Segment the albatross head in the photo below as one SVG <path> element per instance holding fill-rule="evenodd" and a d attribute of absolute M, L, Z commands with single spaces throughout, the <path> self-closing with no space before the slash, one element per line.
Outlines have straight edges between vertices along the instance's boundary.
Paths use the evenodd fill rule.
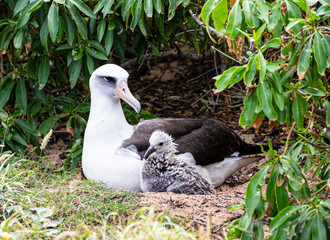
<path fill-rule="evenodd" d="M 111 97 L 120 98 L 130 105 L 138 114 L 140 112 L 141 106 L 139 102 L 131 93 L 128 87 L 127 80 L 129 75 L 128 72 L 119 66 L 114 64 L 106 64 L 96 69 L 93 73 L 90 79 L 90 88 L 93 96 L 93 92 L 96 95 L 100 94 L 107 97 Z"/>
<path fill-rule="evenodd" d="M 164 132 L 160 130 L 157 130 L 153 132 L 149 140 L 150 145 L 144 156 L 146 158 L 152 154 L 154 152 L 156 152 L 156 154 L 162 154 L 166 152 L 171 152 L 172 154 L 176 152 L 177 151 L 176 148 L 177 144 L 173 142 L 174 140 L 171 136 Z"/>

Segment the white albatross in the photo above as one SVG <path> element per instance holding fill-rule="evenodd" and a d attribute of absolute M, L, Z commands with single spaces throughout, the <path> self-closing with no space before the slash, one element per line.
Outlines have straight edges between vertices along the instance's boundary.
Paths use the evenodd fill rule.
<path fill-rule="evenodd" d="M 149 145 L 149 138 L 153 131 L 160 129 L 174 137 L 177 144 L 179 153 L 185 153 L 194 157 L 190 164 L 194 165 L 205 178 L 210 180 L 215 187 L 221 186 L 226 178 L 241 168 L 261 158 L 260 156 L 246 157 L 238 157 L 238 155 L 252 154 L 261 152 L 260 146 L 248 144 L 236 135 L 233 131 L 223 124 L 213 119 L 167 118 L 160 118 L 142 121 L 134 126 L 127 123 L 121 106 L 120 99 L 128 103 L 136 112 L 140 111 L 141 105 L 133 96 L 128 88 L 127 81 L 129 75 L 125 69 L 113 64 L 107 64 L 96 69 L 90 77 L 91 107 L 87 126 L 85 131 L 82 161 L 83 173 L 87 179 L 95 181 L 102 181 L 109 187 L 126 190 L 141 191 L 140 182 L 140 174 L 143 163 L 141 159 Z M 231 157 L 234 153 L 236 157 Z"/>

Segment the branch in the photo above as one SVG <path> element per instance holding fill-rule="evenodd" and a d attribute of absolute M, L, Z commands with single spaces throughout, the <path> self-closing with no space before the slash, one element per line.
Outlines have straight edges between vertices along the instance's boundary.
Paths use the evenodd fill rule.
<path fill-rule="evenodd" d="M 202 27 L 206 29 L 206 25 L 191 11 L 193 10 L 189 10 L 190 15 L 191 15 L 196 22 Z M 228 37 L 224 35 L 220 36 L 218 32 L 213 28 L 209 26 L 208 28 L 210 32 L 211 33 L 217 37 L 219 38 L 221 37 L 225 39 Z"/>
<path fill-rule="evenodd" d="M 305 139 L 304 140 L 305 142 L 315 147 L 323 149 L 330 149 L 330 146 L 326 146 L 318 145 Z"/>

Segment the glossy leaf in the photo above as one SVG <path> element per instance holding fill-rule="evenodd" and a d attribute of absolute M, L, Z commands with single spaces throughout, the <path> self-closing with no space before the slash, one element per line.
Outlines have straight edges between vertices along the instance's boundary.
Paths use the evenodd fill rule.
<path fill-rule="evenodd" d="M 227 0 L 220 0 L 220 1 L 216 6 L 213 11 L 212 16 L 214 22 L 214 26 L 216 30 L 219 34 L 224 30 L 225 24 L 227 20 L 227 15 L 228 9 L 227 4 Z"/>
<path fill-rule="evenodd" d="M 106 56 L 108 56 L 111 50 L 113 44 L 114 36 L 113 30 L 110 30 L 108 29 L 105 36 L 105 46 Z"/>
<path fill-rule="evenodd" d="M 105 19 L 101 19 L 98 24 L 97 28 L 97 32 L 98 42 L 101 42 L 103 38 L 105 31 L 106 25 L 106 21 Z"/>
<path fill-rule="evenodd" d="M 53 2 L 49 10 L 48 17 L 48 26 L 50 37 L 53 42 L 55 42 L 58 31 L 59 25 L 59 20 L 58 11 L 56 6 L 54 2 Z"/>
<path fill-rule="evenodd" d="M 49 59 L 47 55 L 44 55 L 41 59 L 41 61 L 39 67 L 38 73 L 39 85 L 39 89 L 43 89 L 43 88 L 46 84 L 47 83 L 50 72 L 50 66 Z"/>
<path fill-rule="evenodd" d="M 326 106 L 327 111 L 326 114 L 326 123 L 329 128 L 330 126 L 330 101 L 327 101 Z"/>
<path fill-rule="evenodd" d="M 326 226 L 324 224 L 320 215 L 318 214 L 317 213 L 312 224 L 312 232 L 313 240 L 323 240 L 327 234 Z"/>
<path fill-rule="evenodd" d="M 144 9 L 145 13 L 149 18 L 153 17 L 153 0 L 144 0 Z"/>
<path fill-rule="evenodd" d="M 82 60 L 80 59 L 76 61 L 72 61 L 69 67 L 70 84 L 72 90 L 76 84 L 79 77 L 82 64 Z"/>
<path fill-rule="evenodd" d="M 272 39 L 262 46 L 261 49 L 265 50 L 269 48 L 276 48 L 280 47 L 281 43 L 281 39 L 279 38 L 274 38 Z"/>
<path fill-rule="evenodd" d="M 262 0 L 256 0 L 256 7 L 258 10 L 260 14 L 261 19 L 263 19 L 268 25 L 269 21 L 269 15 L 270 7 L 269 5 L 266 1 Z"/>
<path fill-rule="evenodd" d="M 95 15 L 94 14 L 90 9 L 83 1 L 77 0 L 67 0 L 76 6 L 79 10 L 88 16 L 92 18 L 95 18 Z"/>
<path fill-rule="evenodd" d="M 82 17 L 74 7 L 68 7 L 70 14 L 76 24 L 78 31 L 83 38 L 86 39 L 87 37 L 87 28 L 86 24 L 83 19 Z"/>
<path fill-rule="evenodd" d="M 242 28 L 241 27 L 242 21 L 242 17 L 241 8 L 238 0 L 233 7 L 230 12 L 226 29 L 226 35 L 227 33 L 230 37 L 230 39 L 235 39 L 238 34 L 239 36 L 240 31 L 238 29 Z"/>
<path fill-rule="evenodd" d="M 243 72 L 244 72 L 246 68 L 245 66 L 240 66 L 242 67 L 232 67 L 224 72 L 220 75 L 213 78 L 216 80 L 215 85 L 217 87 L 216 92 L 220 92 L 224 90 L 224 89 L 235 81 L 235 78 L 242 79 L 243 77 Z"/>
<path fill-rule="evenodd" d="M 254 116 L 257 103 L 258 100 L 257 97 L 256 89 L 254 89 L 252 94 L 251 95 L 251 96 L 246 95 L 243 102 L 244 104 L 244 108 L 240 116 L 239 123 L 239 125 L 244 126 L 250 127 L 253 121 L 253 116 Z"/>
<path fill-rule="evenodd" d="M 10 78 L 9 82 L 7 81 L 4 86 L 0 92 L 0 97 L 1 95 L 0 102 L 0 109 L 2 109 L 5 105 L 9 99 L 12 91 L 15 85 L 15 81 L 11 79 Z"/>
<path fill-rule="evenodd" d="M 307 43 L 304 48 L 300 55 L 298 60 L 298 64 L 297 71 L 298 75 L 300 75 L 304 73 L 309 69 L 310 65 L 310 61 L 312 50 L 311 51 L 312 41 L 312 37 Z"/>
<path fill-rule="evenodd" d="M 111 8 L 114 2 L 114 0 L 106 0 L 108 1 L 104 1 L 104 8 L 102 10 L 103 15 L 103 19 L 111 12 Z"/>
<path fill-rule="evenodd" d="M 326 67 L 326 61 L 327 63 L 326 55 L 326 51 L 322 40 L 318 32 L 316 30 L 314 38 L 313 49 L 315 60 L 317 64 L 317 69 L 319 74 L 324 74 Z"/>
<path fill-rule="evenodd" d="M 168 0 L 169 5 L 168 10 L 168 21 L 169 21 L 174 17 L 176 8 L 176 0 Z"/>
<path fill-rule="evenodd" d="M 284 184 L 281 186 L 276 186 L 275 189 L 275 193 L 277 205 L 278 211 L 280 211 L 289 206 L 289 200 L 288 193 L 287 189 L 286 189 Z"/>
<path fill-rule="evenodd" d="M 34 135 L 38 135 L 38 130 L 35 128 L 30 124 L 26 121 L 23 121 L 18 119 L 14 119 L 15 124 L 21 128 L 23 130 Z"/>
<path fill-rule="evenodd" d="M 246 192 L 246 197 L 245 201 L 246 205 L 246 212 L 248 216 L 249 219 L 251 219 L 260 199 L 261 188 L 264 183 L 266 176 L 270 166 L 265 166 L 267 167 L 264 167 L 252 177 L 247 187 Z"/>
<path fill-rule="evenodd" d="M 13 12 L 13 16 L 14 16 L 26 7 L 29 1 L 30 0 L 18 0 L 16 4 Z"/>
<path fill-rule="evenodd" d="M 251 87 L 252 85 L 252 81 L 254 80 L 257 68 L 256 64 L 257 58 L 255 55 L 254 57 L 250 59 L 249 63 L 247 65 L 246 71 L 244 75 L 244 82 L 246 86 Z"/>
<path fill-rule="evenodd" d="M 266 60 L 265 60 L 261 51 L 259 51 L 257 57 L 259 65 L 259 80 L 262 84 L 263 83 L 266 73 Z"/>
<path fill-rule="evenodd" d="M 302 15 L 301 12 L 297 6 L 293 3 L 289 1 L 285 1 L 287 5 L 287 13 L 286 15 L 287 19 L 298 19 L 298 18 L 302 19 Z M 297 34 L 301 31 L 302 25 L 303 24 L 299 23 L 292 27 L 292 31 L 293 30 L 295 34 Z"/>
<path fill-rule="evenodd" d="M 16 29 L 19 29 L 25 25 L 27 25 L 25 24 L 29 21 L 30 17 L 30 13 L 26 12 L 22 13 L 24 12 L 22 12 L 16 24 Z"/>
<path fill-rule="evenodd" d="M 163 0 L 153 0 L 153 5 L 155 9 L 158 14 L 163 13 L 164 13 L 164 4 Z"/>
<path fill-rule="evenodd" d="M 54 126 L 55 122 L 59 120 L 61 118 L 65 117 L 69 115 L 69 113 L 61 113 L 47 119 L 43 122 L 40 125 L 38 129 L 39 131 L 42 135 L 46 135 Z"/>
<path fill-rule="evenodd" d="M 269 231 L 272 232 L 275 230 L 289 218 L 294 212 L 303 208 L 303 206 L 299 205 L 295 205 L 293 206 L 289 206 L 284 209 L 278 214 L 277 214 L 271 222 L 269 226 Z"/>
<path fill-rule="evenodd" d="M 121 10 L 122 19 L 125 20 L 131 8 L 134 3 L 134 0 L 123 0 Z"/>
<path fill-rule="evenodd" d="M 269 81 L 267 80 L 264 81 L 259 83 L 257 90 L 257 93 L 258 99 L 261 104 L 263 108 L 263 110 L 267 117 L 271 120 L 276 120 L 278 116 L 276 112 L 272 103 L 272 93 Z"/>
<path fill-rule="evenodd" d="M 296 94 L 293 103 L 292 109 L 293 117 L 299 129 L 303 129 L 304 125 L 303 112 L 303 105 L 302 101 L 303 101 L 301 96 L 300 93 L 296 92 Z"/>
<path fill-rule="evenodd" d="M 253 10 L 254 6 L 253 2 L 249 1 L 243 1 L 242 4 L 245 19 L 247 23 L 247 24 L 250 28 L 254 28 L 255 26 L 254 27 L 253 16 Z"/>
<path fill-rule="evenodd" d="M 23 36 L 24 34 L 22 29 L 20 29 L 16 34 L 14 38 L 13 44 L 14 42 L 14 47 L 17 49 L 21 49 L 22 45 Z"/>
<path fill-rule="evenodd" d="M 143 9 L 143 5 L 142 0 L 136 0 L 133 5 L 131 10 L 132 12 L 132 16 L 133 16 L 130 27 L 131 29 L 135 29 L 135 28 L 137 25 L 141 17 Z"/>
<path fill-rule="evenodd" d="M 63 15 L 65 20 L 64 22 L 66 35 L 68 43 L 72 46 L 74 40 L 75 32 L 75 27 L 74 22 L 69 16 L 65 10 Z"/>
<path fill-rule="evenodd" d="M 19 105 L 24 112 L 26 112 L 27 108 L 27 93 L 26 89 L 25 82 L 21 77 L 17 82 L 16 89 L 16 98 Z"/>
<path fill-rule="evenodd" d="M 102 53 L 93 49 L 89 48 L 87 48 L 87 53 L 91 55 L 92 57 L 102 60 L 108 60 L 108 58 Z"/>

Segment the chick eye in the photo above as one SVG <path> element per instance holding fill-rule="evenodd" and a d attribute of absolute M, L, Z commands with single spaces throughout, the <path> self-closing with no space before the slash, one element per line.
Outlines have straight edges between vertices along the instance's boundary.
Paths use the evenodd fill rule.
<path fill-rule="evenodd" d="M 158 144 L 160 145 L 158 146 L 163 146 L 164 143 L 162 142 Z"/>
<path fill-rule="evenodd" d="M 110 76 L 105 76 L 107 77 L 104 77 L 106 81 L 111 82 L 115 82 L 116 80 L 116 79 Z"/>

